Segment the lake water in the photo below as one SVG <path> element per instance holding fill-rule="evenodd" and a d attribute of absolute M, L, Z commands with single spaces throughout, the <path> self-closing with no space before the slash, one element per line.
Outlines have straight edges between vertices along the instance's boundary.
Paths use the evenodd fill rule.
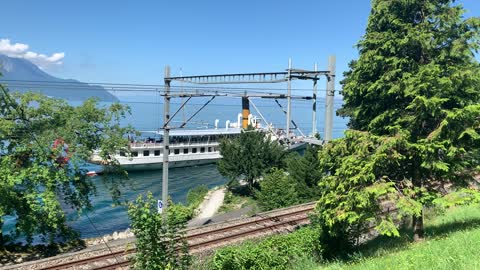
<path fill-rule="evenodd" d="M 125 229 L 130 225 L 125 206 L 112 207 L 112 201 L 108 186 L 103 183 L 100 176 L 93 179 L 97 187 L 97 195 L 92 198 L 94 209 L 89 213 L 69 222 L 71 226 L 79 231 L 84 238 L 94 237 Z M 227 179 L 219 174 L 214 164 L 202 166 L 183 168 L 171 168 L 169 175 L 169 194 L 175 202 L 185 202 L 187 191 L 198 185 L 206 185 L 210 188 L 227 183 Z M 163 111 L 162 98 L 152 93 L 136 95 L 123 95 L 117 93 L 122 103 L 127 104 L 131 107 L 132 114 L 125 119 L 124 124 L 130 124 L 139 130 L 157 130 L 163 120 Z M 241 99 L 219 97 L 213 101 L 192 120 L 194 123 L 188 125 L 189 128 L 198 128 L 199 122 L 204 128 L 208 123 L 211 128 L 216 118 L 220 120 L 219 128 L 224 128 L 226 121 L 236 122 L 238 113 L 241 112 Z M 162 184 L 162 171 L 129 172 L 129 180 L 125 181 L 126 185 L 122 189 L 122 195 L 121 200 L 134 200 L 138 195 L 150 190 L 156 198 L 161 198 Z M 286 117 L 274 100 L 270 99 L 255 99 L 253 101 L 267 121 L 276 127 L 285 128 Z M 305 134 L 311 134 L 312 112 L 312 101 L 293 100 L 292 105 L 292 115 L 295 122 Z M 209 98 L 193 98 L 184 111 L 179 112 L 175 118 L 173 124 L 182 121 L 183 115 L 187 118 L 202 106 Z M 333 138 L 343 137 L 343 132 L 346 128 L 347 120 L 336 116 L 334 121 Z M 324 98 L 318 99 L 317 129 L 323 138 L 324 110 Z M 171 114 L 178 108 L 183 100 L 179 99 L 172 99 Z M 335 99 L 335 111 L 341 106 L 341 100 Z M 251 104 L 250 108 L 253 115 L 259 115 Z M 286 108 L 286 100 L 278 100 L 282 105 Z"/>
<path fill-rule="evenodd" d="M 92 180 L 96 182 L 97 190 L 97 195 L 93 199 L 94 210 L 88 213 L 89 220 L 85 214 L 70 223 L 72 227 L 81 232 L 82 237 L 94 237 L 111 233 L 115 231 L 124 230 L 129 227 L 129 221 L 125 205 L 112 207 L 112 200 L 107 185 L 102 181 L 101 177 L 96 177 Z M 187 193 L 191 189 L 198 185 L 206 185 L 210 188 L 221 185 L 226 183 L 227 179 L 220 175 L 217 170 L 214 164 L 187 168 L 173 168 L 169 170 L 169 193 L 174 202 L 185 202 Z M 122 200 L 134 200 L 139 194 L 150 190 L 156 198 L 161 199 L 162 183 L 162 170 L 158 171 L 130 172 L 129 179 L 125 181 L 122 191 Z"/>

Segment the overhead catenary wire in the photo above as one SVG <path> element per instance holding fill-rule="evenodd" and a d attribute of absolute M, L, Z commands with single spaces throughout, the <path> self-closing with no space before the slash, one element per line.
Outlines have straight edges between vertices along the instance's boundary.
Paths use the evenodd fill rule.
<path fill-rule="evenodd" d="M 112 83 L 90 82 L 69 82 L 47 81 L 21 80 L 16 80 L 0 79 L 0 83 L 10 86 L 25 87 L 51 87 L 65 89 L 67 86 L 70 90 L 77 89 L 87 89 L 90 91 L 96 91 L 109 90 L 122 92 L 135 90 L 141 92 L 163 92 L 165 85 L 145 84 Z M 202 91 L 211 90 L 213 91 L 218 90 L 222 90 L 234 92 L 238 91 L 243 92 L 246 90 L 257 90 L 262 92 L 267 91 L 285 91 L 285 88 L 259 87 L 238 87 L 216 86 L 184 86 L 170 86 L 170 92 L 179 92 L 179 93 L 197 89 Z M 309 88 L 292 88 L 291 91 L 313 91 Z M 98 89 L 90 89 L 95 86 L 102 87 Z M 327 89 L 318 89 L 318 91 L 327 91 Z M 332 91 L 340 92 L 340 89 L 336 89 Z"/>
<path fill-rule="evenodd" d="M 34 88 L 40 90 L 46 90 L 63 91 L 67 90 L 91 92 L 108 90 L 107 91 L 113 94 L 122 100 L 103 101 L 106 102 L 117 102 L 129 104 L 153 104 L 160 105 L 162 104 L 158 98 L 163 92 L 165 85 L 159 84 L 144 84 L 122 83 L 105 83 L 93 82 L 87 83 L 79 82 L 20 80 L 0 80 L 0 84 L 3 82 L 8 84 L 14 91 L 16 87 L 22 87 L 21 91 L 26 91 L 25 87 Z M 172 97 L 180 97 L 177 93 L 185 94 L 187 92 L 193 94 L 197 91 L 202 91 L 206 94 L 205 97 L 224 94 L 228 98 L 234 98 L 242 96 L 248 90 L 250 94 L 255 95 L 250 98 L 256 98 L 269 97 L 273 98 L 278 97 L 279 93 L 272 93 L 267 91 L 280 91 L 284 92 L 285 88 L 257 87 L 245 87 L 207 86 L 190 86 L 183 85 L 179 86 L 170 86 L 170 92 L 173 94 Z M 154 93 L 156 98 L 151 101 L 138 101 L 138 97 L 144 96 L 142 94 L 136 95 L 143 92 L 146 93 Z M 222 104 L 214 103 L 210 106 L 227 107 L 237 107 L 233 104 Z M 126 100 L 130 95 L 122 95 L 125 93 L 134 93 L 137 100 Z M 292 88 L 291 91 L 312 91 L 312 89 L 304 88 Z M 310 105 L 298 103 L 294 107 L 301 108 L 308 108 Z M 263 108 L 274 108 L 274 105 L 257 104 Z M 294 96 L 299 98 L 298 100 L 307 102 L 311 101 L 301 96 Z M 202 104 L 194 103 L 188 103 L 192 106 L 203 106 Z M 323 96 L 317 99 L 322 104 L 324 99 Z M 160 116 L 160 111 L 155 109 L 155 115 Z M 76 98 L 68 99 L 67 100 L 75 101 Z M 173 106 L 178 104 L 172 101 Z M 326 89 L 322 89 L 319 91 L 326 91 Z M 228 96 L 228 94 L 233 94 L 233 96 Z M 342 90 L 333 90 L 337 92 Z M 254 96 L 258 94 L 263 96 Z M 159 118 L 159 127 L 161 125 Z"/>

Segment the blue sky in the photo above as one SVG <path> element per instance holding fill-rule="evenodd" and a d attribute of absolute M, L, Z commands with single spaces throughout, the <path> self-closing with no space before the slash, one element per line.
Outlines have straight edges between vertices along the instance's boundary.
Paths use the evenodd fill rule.
<path fill-rule="evenodd" d="M 29 50 L 49 56 L 61 52 L 65 53 L 63 64 L 49 67 L 47 71 L 56 76 L 91 82 L 162 84 L 164 65 L 171 65 L 173 75 L 178 75 L 181 68 L 184 75 L 243 72 L 279 71 L 286 68 L 290 56 L 296 68 L 312 68 L 316 61 L 321 68 L 326 68 L 328 56 L 334 53 L 337 57 L 337 75 L 346 70 L 348 62 L 358 56 L 354 46 L 364 32 L 370 9 L 370 0 L 304 1 L 136 1 L 33 1 L 15 0 L 2 3 L 2 26 L 0 30 L 0 39 L 9 39 L 12 43 L 22 43 L 29 46 Z M 480 0 L 464 0 L 460 2 L 470 11 L 466 16 L 480 16 Z"/>

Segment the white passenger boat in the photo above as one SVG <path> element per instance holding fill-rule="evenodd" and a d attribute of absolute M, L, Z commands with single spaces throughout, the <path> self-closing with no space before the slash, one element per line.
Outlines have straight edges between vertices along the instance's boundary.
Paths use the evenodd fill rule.
<path fill-rule="evenodd" d="M 241 132 L 241 128 L 231 128 L 227 129 L 214 129 L 192 130 L 170 130 L 169 155 L 169 167 L 183 167 L 214 163 L 221 158 L 219 150 L 220 139 L 236 136 Z M 160 140 L 150 139 L 142 142 L 136 141 L 129 143 L 130 154 L 122 152 L 115 155 L 114 157 L 118 162 L 121 167 L 128 171 L 139 170 L 151 170 L 162 169 L 163 163 L 163 139 L 160 133 Z M 99 164 L 102 160 L 96 151 L 92 157 L 91 162 Z"/>
<path fill-rule="evenodd" d="M 240 115 L 238 122 L 230 124 L 227 120 L 225 128 L 203 129 L 194 129 L 190 130 L 180 129 L 175 129 L 170 131 L 169 142 L 169 167 L 184 167 L 214 163 L 221 158 L 219 146 L 220 140 L 224 138 L 235 137 L 241 133 L 240 122 Z M 155 132 L 158 139 L 149 138 L 139 141 L 131 141 L 129 148 L 130 153 L 121 152 L 114 155 L 120 166 L 128 171 L 143 170 L 153 170 L 162 169 L 163 165 L 163 132 Z M 97 164 L 102 164 L 102 160 L 97 150 L 95 151 L 90 161 Z M 253 126 L 260 127 L 258 118 L 249 117 L 249 121 Z M 218 119 L 215 124 L 218 125 Z"/>

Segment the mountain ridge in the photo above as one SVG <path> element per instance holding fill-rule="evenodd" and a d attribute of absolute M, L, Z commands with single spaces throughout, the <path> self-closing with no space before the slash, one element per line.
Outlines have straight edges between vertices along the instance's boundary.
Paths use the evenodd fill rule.
<path fill-rule="evenodd" d="M 40 92 L 46 95 L 71 100 L 84 100 L 91 97 L 96 97 L 103 101 L 118 101 L 118 98 L 100 86 L 91 85 L 72 79 L 63 79 L 55 77 L 47 73 L 31 62 L 25 59 L 6 56 L 7 55 L 0 54 L 0 72 L 3 76 L 0 76 L 0 81 L 2 84 L 6 84 L 10 91 L 26 92 L 29 91 Z M 19 82 L 40 82 L 36 85 L 23 83 Z M 68 83 L 68 85 L 64 85 L 61 87 L 57 87 L 63 83 Z M 43 85 L 40 83 L 45 82 Z"/>

